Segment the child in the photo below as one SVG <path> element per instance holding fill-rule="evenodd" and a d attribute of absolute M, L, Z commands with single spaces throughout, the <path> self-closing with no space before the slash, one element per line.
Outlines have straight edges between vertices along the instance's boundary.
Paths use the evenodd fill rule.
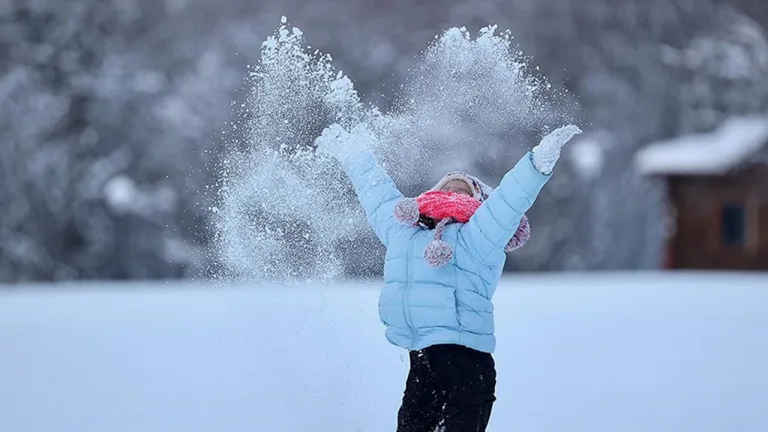
<path fill-rule="evenodd" d="M 371 226 L 387 249 L 384 267 L 384 285 L 379 298 L 379 313 L 389 342 L 409 351 L 410 369 L 401 406 L 398 413 L 398 432 L 467 431 L 486 431 L 495 397 L 496 374 L 493 356 L 495 344 L 492 298 L 502 273 L 507 251 L 522 246 L 527 239 L 528 226 L 525 214 L 550 177 L 563 145 L 582 131 L 575 126 L 564 126 L 548 135 L 504 176 L 498 188 L 494 190 L 473 177 L 462 173 L 450 173 L 430 191 L 415 199 L 405 199 L 365 145 L 372 137 L 363 125 L 358 125 L 350 133 L 337 124 L 327 128 L 317 140 L 318 151 L 336 158 L 351 180 Z"/>

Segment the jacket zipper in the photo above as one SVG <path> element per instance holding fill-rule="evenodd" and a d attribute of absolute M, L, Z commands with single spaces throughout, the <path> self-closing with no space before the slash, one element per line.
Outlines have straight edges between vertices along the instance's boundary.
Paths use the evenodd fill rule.
<path fill-rule="evenodd" d="M 410 264 L 411 258 L 412 245 L 414 241 L 415 236 L 412 236 L 409 241 L 406 253 L 406 286 L 403 292 L 402 306 L 407 325 L 411 333 L 411 348 L 414 348 L 417 338 L 417 333 L 413 325 L 412 320 L 408 296 L 408 292 L 410 289 L 412 281 L 411 268 Z"/>

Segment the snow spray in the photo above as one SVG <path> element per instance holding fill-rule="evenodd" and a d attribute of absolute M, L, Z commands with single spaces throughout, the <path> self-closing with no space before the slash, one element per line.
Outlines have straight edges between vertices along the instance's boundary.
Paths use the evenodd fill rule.
<path fill-rule="evenodd" d="M 510 32 L 497 34 L 495 25 L 482 29 L 474 40 L 465 28 L 452 28 L 437 36 L 412 67 L 412 73 L 388 113 L 363 104 L 350 78 L 334 68 L 332 56 L 309 49 L 300 30 L 288 25 L 284 16 L 280 27 L 263 43 L 260 60 L 249 69 L 247 84 L 251 89 L 233 128 L 241 133 L 227 142 L 221 166 L 220 200 L 213 210 L 216 223 L 215 258 L 227 276 L 258 282 L 303 282 L 333 279 L 345 273 L 344 258 L 352 255 L 358 263 L 370 255 L 353 247 L 370 231 L 350 183 L 335 161 L 314 154 L 314 141 L 326 126 L 336 122 L 347 128 L 363 123 L 374 133 L 361 138 L 360 145 L 368 145 L 396 181 L 429 182 L 449 169 L 470 169 L 475 154 L 494 152 L 497 147 L 509 145 L 510 130 L 541 129 L 550 122 L 554 112 L 551 86 L 528 67 L 528 59 L 512 49 Z"/>

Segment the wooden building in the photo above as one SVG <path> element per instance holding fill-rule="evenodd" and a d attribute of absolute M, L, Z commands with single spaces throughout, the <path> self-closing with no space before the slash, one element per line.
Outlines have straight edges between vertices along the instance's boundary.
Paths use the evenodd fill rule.
<path fill-rule="evenodd" d="M 768 118 L 764 117 L 732 118 L 712 133 L 692 135 L 649 145 L 638 153 L 636 159 L 638 169 L 645 174 L 665 178 L 668 188 L 668 209 L 672 226 L 668 236 L 666 267 L 676 269 L 761 270 L 768 270 Z"/>

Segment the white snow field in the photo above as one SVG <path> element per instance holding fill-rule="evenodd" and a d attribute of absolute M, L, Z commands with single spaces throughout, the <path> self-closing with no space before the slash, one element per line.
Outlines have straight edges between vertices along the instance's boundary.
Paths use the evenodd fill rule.
<path fill-rule="evenodd" d="M 0 290 L 0 432 L 393 432 L 407 367 L 405 353 L 387 344 L 376 313 L 378 284 L 352 283 L 335 286 L 270 287 L 220 286 L 177 282 L 40 286 Z M 504 280 L 496 295 L 498 392 L 490 430 L 498 432 L 758 432 L 768 430 L 768 275 L 712 273 L 614 273 L 510 276 Z"/>

